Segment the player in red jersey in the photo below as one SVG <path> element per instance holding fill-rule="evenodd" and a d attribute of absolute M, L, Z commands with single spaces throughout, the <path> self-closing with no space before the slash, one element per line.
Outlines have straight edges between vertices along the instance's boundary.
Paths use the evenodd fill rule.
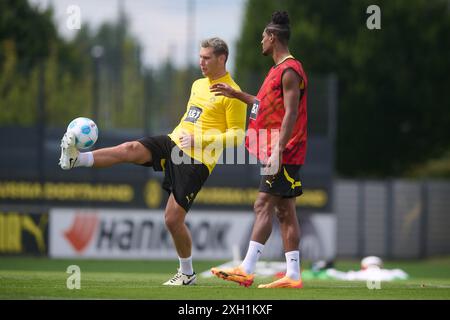
<path fill-rule="evenodd" d="M 275 211 L 280 225 L 287 265 L 286 276 L 269 284 L 260 284 L 258 288 L 302 288 L 300 269 L 299 248 L 300 230 L 296 214 L 295 199 L 303 193 L 299 175 L 299 171 L 305 160 L 307 141 L 307 113 L 306 109 L 307 99 L 307 77 L 300 62 L 289 53 L 288 42 L 290 34 L 289 18 L 287 12 L 276 12 L 272 13 L 272 20 L 263 31 L 261 44 L 263 55 L 272 57 L 275 64 L 270 70 L 256 97 L 244 92 L 236 90 L 225 84 L 221 83 L 211 86 L 211 91 L 217 94 L 238 99 L 252 106 L 246 141 L 246 146 L 250 153 L 256 156 L 263 165 L 264 173 L 261 180 L 258 196 L 254 205 L 255 221 L 247 254 L 240 266 L 230 269 L 211 268 L 212 273 L 223 279 L 233 281 L 248 287 L 253 283 L 255 266 L 271 233 L 273 215 Z"/>

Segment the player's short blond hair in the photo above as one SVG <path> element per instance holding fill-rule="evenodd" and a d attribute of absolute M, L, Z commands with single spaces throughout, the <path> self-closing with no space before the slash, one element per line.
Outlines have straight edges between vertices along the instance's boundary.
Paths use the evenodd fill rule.
<path fill-rule="evenodd" d="M 213 38 L 206 39 L 201 42 L 201 47 L 204 48 L 213 48 L 213 53 L 217 56 L 221 55 L 225 55 L 225 64 L 228 58 L 229 52 L 228 46 L 225 41 L 217 37 L 213 37 Z"/>

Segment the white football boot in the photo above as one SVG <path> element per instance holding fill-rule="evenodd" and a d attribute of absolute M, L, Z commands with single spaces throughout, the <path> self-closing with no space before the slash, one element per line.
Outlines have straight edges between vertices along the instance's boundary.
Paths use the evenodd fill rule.
<path fill-rule="evenodd" d="M 59 161 L 60 167 L 64 170 L 68 170 L 74 167 L 75 163 L 77 160 L 79 152 L 75 146 L 75 134 L 72 132 L 66 132 L 61 140 L 61 145 L 60 143 L 61 151 L 61 155 Z"/>
<path fill-rule="evenodd" d="M 196 282 L 196 276 L 195 271 L 192 275 L 188 275 L 181 273 L 180 269 L 178 271 L 173 277 L 163 284 L 164 285 L 176 286 L 189 285 L 194 285 Z"/>

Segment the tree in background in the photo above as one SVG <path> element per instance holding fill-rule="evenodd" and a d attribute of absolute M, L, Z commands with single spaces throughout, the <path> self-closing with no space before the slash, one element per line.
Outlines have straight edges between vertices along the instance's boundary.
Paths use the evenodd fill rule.
<path fill-rule="evenodd" d="M 51 6 L 42 12 L 24 0 L 12 1 L 0 2 L 0 68 L 0 122 L 1 126 L 10 125 L 33 126 L 38 120 L 38 110 L 39 90 L 43 91 L 46 124 L 51 126 L 67 123 L 68 119 L 80 114 L 90 114 L 90 97 L 88 93 L 91 75 L 86 67 L 88 61 L 78 47 L 60 38 L 52 21 L 53 11 Z M 41 81 L 44 81 L 40 89 Z"/>
<path fill-rule="evenodd" d="M 51 48 L 51 43 L 58 41 L 55 28 L 51 20 L 52 11 L 49 9 L 42 13 L 38 13 L 30 7 L 25 0 L 6 0 L 0 2 L 0 123 L 9 124 L 31 125 L 35 120 L 35 97 L 37 93 L 37 66 L 49 56 Z"/>
<path fill-rule="evenodd" d="M 339 84 L 339 99 L 337 149 L 337 169 L 339 174 L 349 176 L 384 176 L 405 174 L 410 168 L 431 158 L 443 155 L 450 147 L 450 77 L 448 73 L 450 69 L 450 13 L 448 0 L 407 0 L 385 1 L 346 0 L 338 1 L 312 0 L 294 1 L 248 0 L 242 34 L 238 44 L 237 67 L 237 77 L 241 86 L 255 93 L 272 62 L 260 56 L 260 45 L 261 33 L 274 10 L 287 10 L 290 15 L 292 31 L 290 45 L 291 52 L 301 60 L 308 74 L 320 74 L 337 73 Z M 381 30 L 366 29 L 367 7 L 376 3 L 381 9 Z"/>
<path fill-rule="evenodd" d="M 193 70 L 192 66 L 179 70 L 174 67 L 170 60 L 153 70 L 142 64 L 141 47 L 139 41 L 130 34 L 127 15 L 120 8 L 118 21 L 110 23 L 103 23 L 98 30 L 92 30 L 86 22 L 71 41 L 58 36 L 53 20 L 53 11 L 51 6 L 43 11 L 24 0 L 13 1 L 8 0 L 0 2 L 0 126 L 16 125 L 33 126 L 37 122 L 39 90 L 44 90 L 45 125 L 55 127 L 64 127 L 72 119 L 79 116 L 95 117 L 101 129 L 131 128 L 152 131 L 165 132 L 179 121 L 180 114 L 184 111 L 193 79 L 200 76 L 198 70 Z M 101 53 L 96 59 L 93 55 L 94 48 L 101 48 Z M 45 89 L 41 89 L 41 78 Z"/>

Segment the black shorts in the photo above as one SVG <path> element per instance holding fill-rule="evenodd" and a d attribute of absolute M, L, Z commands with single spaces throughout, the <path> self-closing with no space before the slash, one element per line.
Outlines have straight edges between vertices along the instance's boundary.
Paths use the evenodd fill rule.
<path fill-rule="evenodd" d="M 302 187 L 300 179 L 300 173 L 301 165 L 287 165 L 283 164 L 278 174 L 274 175 L 266 175 L 262 176 L 259 189 L 260 192 L 268 193 L 273 195 L 280 196 L 283 198 L 288 198 L 297 197 L 302 194 Z"/>
<path fill-rule="evenodd" d="M 188 212 L 196 196 L 209 176 L 209 169 L 203 164 L 193 160 L 192 163 L 188 163 L 174 164 L 171 157 L 172 151 L 175 148 L 174 152 L 178 152 L 181 157 L 184 152 L 166 135 L 161 136 L 147 137 L 136 140 L 149 149 L 152 155 L 152 161 L 142 165 L 150 167 L 151 165 L 155 171 L 164 171 L 165 174 L 162 186 L 169 194 L 173 193 L 176 202 Z"/>

